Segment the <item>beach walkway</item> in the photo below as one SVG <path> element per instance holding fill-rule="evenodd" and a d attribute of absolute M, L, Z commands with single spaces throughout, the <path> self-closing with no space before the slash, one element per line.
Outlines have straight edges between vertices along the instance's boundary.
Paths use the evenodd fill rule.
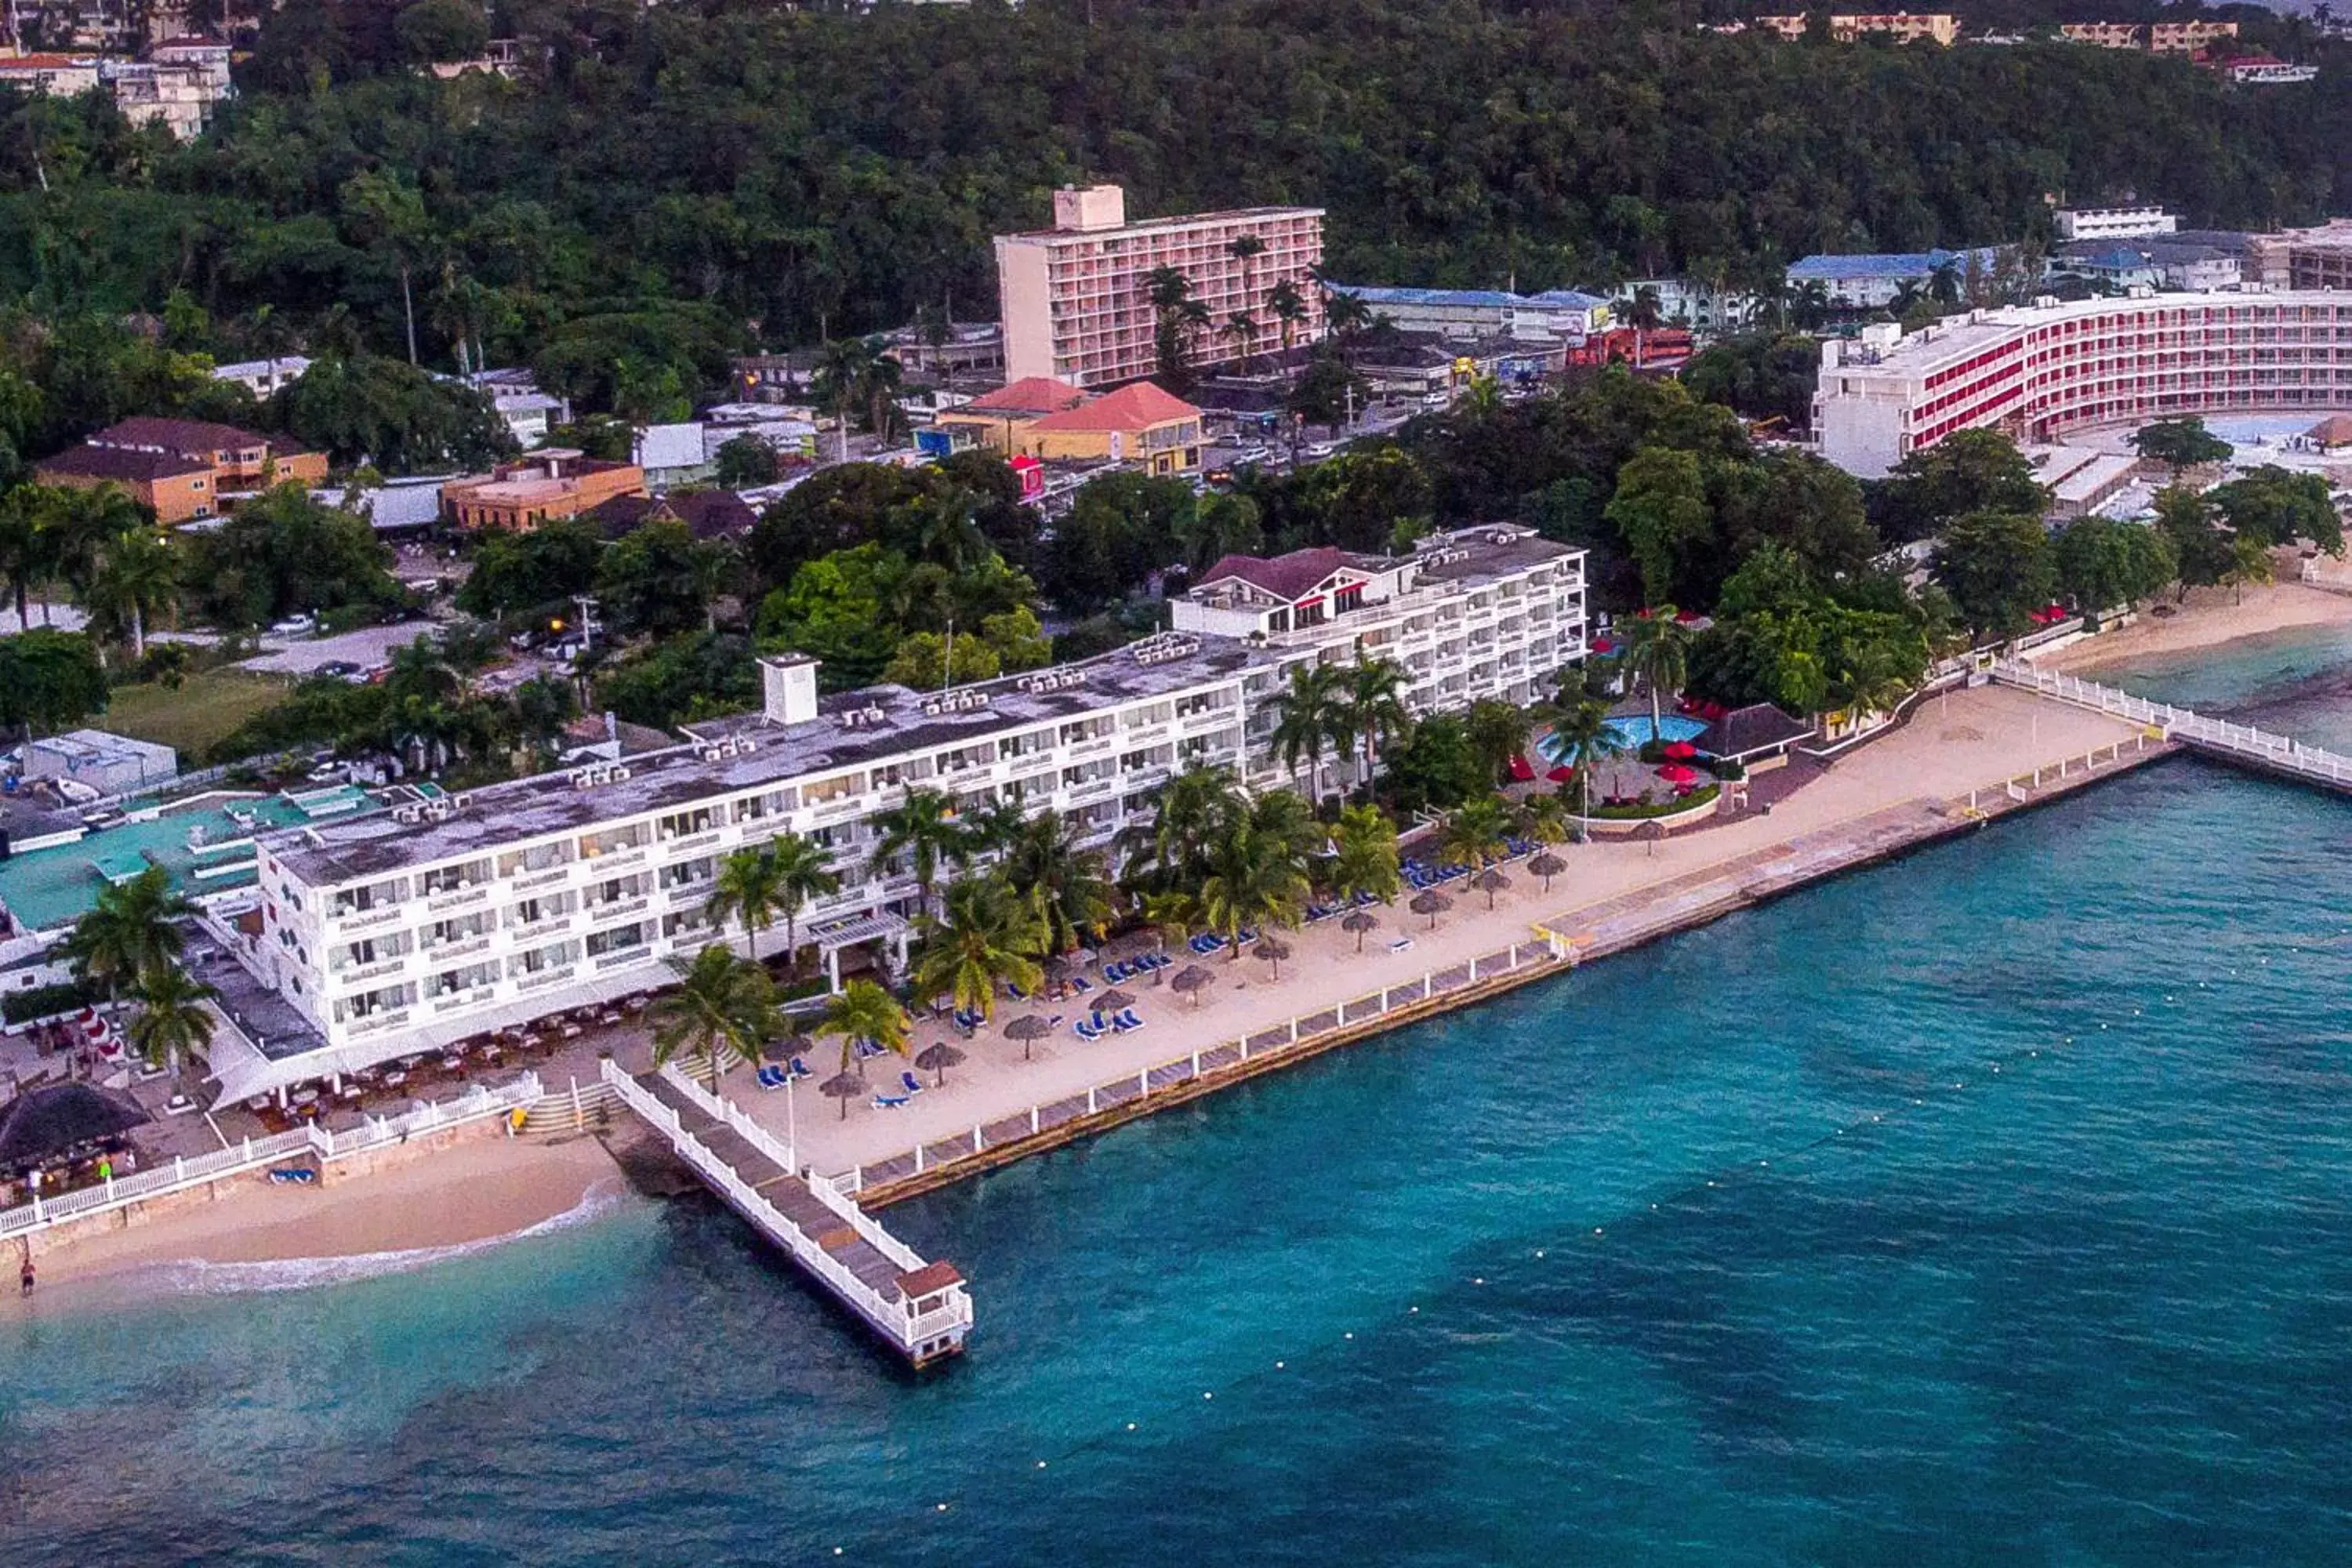
<path fill-rule="evenodd" d="M 2200 715 L 2192 710 L 2137 697 L 2110 687 L 2017 660 L 2000 660 L 1990 671 L 1996 679 L 2076 707 L 2150 726 L 2198 753 L 2341 794 L 2352 794 L 2352 757 L 2309 746 L 2290 737 Z"/>
<path fill-rule="evenodd" d="M 961 1352 L 973 1320 L 971 1300 L 960 1273 L 950 1263 L 924 1261 L 825 1179 L 802 1173 L 794 1152 L 734 1105 L 667 1066 L 630 1075 L 608 1058 L 602 1066 L 605 1081 L 720 1197 L 918 1368 Z"/>

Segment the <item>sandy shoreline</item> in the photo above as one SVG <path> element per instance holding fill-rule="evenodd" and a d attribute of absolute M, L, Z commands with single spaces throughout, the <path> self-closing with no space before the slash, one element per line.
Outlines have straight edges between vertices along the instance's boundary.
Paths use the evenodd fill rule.
<path fill-rule="evenodd" d="M 779 1133 L 796 1131 L 803 1160 L 823 1172 L 846 1171 L 1182 1055 L 1526 941 L 1538 924 L 1574 937 L 1672 900 L 1676 887 L 1903 810 L 1938 811 L 2005 780 L 2137 735 L 2131 725 L 2005 689 L 1984 688 L 1930 698 L 1901 731 L 1841 760 L 1766 813 L 1752 811 L 1654 846 L 1607 841 L 1561 849 L 1571 868 L 1548 890 L 1520 869 L 1489 912 L 1485 896 L 1456 887 L 1457 907 L 1437 923 L 1390 909 L 1363 952 L 1332 923 L 1298 932 L 1279 980 L 1254 960 L 1209 962 L 1219 979 L 1196 1007 L 1148 983 L 1131 983 L 1147 1031 L 1085 1045 L 1063 1029 L 1034 1047 L 1033 1060 L 1000 1032 L 1017 1008 L 963 1046 L 971 1059 L 906 1109 L 884 1111 L 856 1101 L 845 1121 L 829 1101 L 760 1091 L 740 1069 L 729 1074 L 723 1090 Z M 179 1263 L 226 1266 L 356 1258 L 475 1245 L 515 1235 L 578 1209 L 594 1192 L 619 1187 L 616 1166 L 596 1141 L 580 1136 L 553 1143 L 491 1138 L 467 1142 L 393 1171 L 349 1177 L 317 1190 L 240 1184 L 215 1204 L 35 1250 L 45 1287 Z M 2352 599 L 2291 583 L 2247 591 L 2243 605 L 2223 589 L 2194 593 L 2180 612 L 2089 639 L 2042 662 L 2081 671 L 2149 654 L 2193 650 L 2293 627 L 2352 624 Z M 877 1089 L 906 1065 L 894 1057 L 873 1066 Z M 925 1025 L 918 1044 L 950 1032 Z M 623 1048 L 624 1064 L 636 1068 L 641 1049 Z M 11 1291 L 0 1312 L 18 1310 Z"/>
<path fill-rule="evenodd" d="M 2234 591 L 2222 588 L 2193 589 L 2176 615 L 2163 618 L 2143 612 L 2132 625 L 2086 639 L 2034 660 L 2044 667 L 2088 676 L 2116 664 L 2149 656 L 2214 648 L 2240 639 L 2305 627 L 2352 626 L 2352 597 L 2286 580 L 2273 584 L 2249 587 L 2241 605 Z"/>
<path fill-rule="evenodd" d="M 59 1245 L 34 1237 L 34 1258 L 42 1290 L 170 1264 L 246 1265 L 353 1258 L 467 1246 L 516 1235 L 576 1210 L 596 1192 L 618 1191 L 623 1184 L 616 1164 L 593 1138 L 576 1137 L 556 1143 L 488 1137 L 466 1142 L 388 1171 L 347 1176 L 320 1187 L 273 1186 L 251 1178 L 228 1186 L 215 1202 L 126 1227 L 87 1234 Z M 14 1289 L 0 1295 L 0 1317 L 23 1309 Z M 5 1249 L 5 1273 L 13 1279 L 18 1258 L 14 1247 Z"/>

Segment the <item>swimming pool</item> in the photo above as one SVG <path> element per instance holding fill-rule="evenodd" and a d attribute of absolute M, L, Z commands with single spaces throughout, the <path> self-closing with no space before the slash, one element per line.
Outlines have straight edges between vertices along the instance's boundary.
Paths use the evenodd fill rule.
<path fill-rule="evenodd" d="M 1653 739 L 1653 722 L 1648 715 L 1637 715 L 1612 717 L 1606 724 L 1622 751 L 1636 752 Z M 1709 727 L 1705 721 L 1675 714 L 1666 714 L 1657 722 L 1656 736 L 1665 742 L 1685 741 L 1694 742 Z M 1547 760 L 1556 763 L 1570 760 L 1565 749 L 1547 734 L 1537 745 Z"/>

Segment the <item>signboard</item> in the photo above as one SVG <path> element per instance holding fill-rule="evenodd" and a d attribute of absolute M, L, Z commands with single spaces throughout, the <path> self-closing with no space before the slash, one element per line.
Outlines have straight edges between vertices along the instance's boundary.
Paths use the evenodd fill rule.
<path fill-rule="evenodd" d="M 916 449 L 926 456 L 941 458 L 950 455 L 954 448 L 950 431 L 936 427 L 917 429 L 914 433 Z"/>

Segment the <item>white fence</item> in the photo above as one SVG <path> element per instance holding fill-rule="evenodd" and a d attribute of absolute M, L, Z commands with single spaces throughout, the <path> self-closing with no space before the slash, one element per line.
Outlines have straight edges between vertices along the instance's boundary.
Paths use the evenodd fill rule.
<path fill-rule="evenodd" d="M 946 1291 L 941 1308 L 917 1316 L 913 1298 L 887 1299 L 824 1247 L 684 1128 L 678 1113 L 606 1058 L 600 1069 L 624 1102 L 663 1135 L 678 1154 L 740 1214 L 910 1359 L 919 1359 L 927 1343 L 943 1339 L 960 1342 L 973 1320 L 970 1294 L 960 1285 Z M 782 1168 L 903 1273 L 921 1268 L 924 1261 L 825 1181 L 799 1177 L 787 1148 L 734 1107 L 667 1066 L 662 1076 L 698 1107 L 739 1132 Z"/>
<path fill-rule="evenodd" d="M 2018 661 L 1996 660 L 1991 669 L 1996 679 L 2079 706 L 2161 729 L 2168 737 L 2190 742 L 2205 750 L 2236 756 L 2341 786 L 2352 786 L 2352 759 L 2280 735 L 2206 717 L 2189 710 L 2135 697 L 2117 689 Z"/>
<path fill-rule="evenodd" d="M 395 1117 L 368 1119 L 362 1126 L 336 1133 L 314 1124 L 193 1157 L 175 1157 L 170 1163 L 0 1212 L 0 1238 L 27 1234 L 69 1220 L 132 1205 L 280 1163 L 291 1157 L 315 1153 L 322 1163 L 509 1110 L 541 1099 L 543 1091 L 536 1073 L 526 1073 L 520 1080 L 494 1090 L 482 1086 L 451 1100 L 430 1102 Z"/>
<path fill-rule="evenodd" d="M 1129 1071 L 1081 1090 L 998 1116 L 886 1158 L 828 1176 L 811 1175 L 818 1193 L 849 1195 L 978 1158 L 989 1151 L 1200 1079 L 1205 1076 L 1285 1053 L 1337 1029 L 1354 1027 L 1394 1011 L 1531 967 L 1566 968 L 1572 960 L 1564 944 L 1551 939 L 1518 944 L 1308 1014 L 1299 1015 L 1239 1039 L 1230 1039 Z"/>

